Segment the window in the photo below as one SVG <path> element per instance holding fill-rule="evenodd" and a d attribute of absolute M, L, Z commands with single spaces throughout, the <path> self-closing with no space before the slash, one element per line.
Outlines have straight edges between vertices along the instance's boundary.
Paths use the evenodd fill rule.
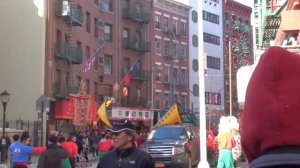
<path fill-rule="evenodd" d="M 221 105 L 221 93 L 205 92 L 205 102 L 206 104 Z"/>
<path fill-rule="evenodd" d="M 194 84 L 193 87 L 193 95 L 196 97 L 200 96 L 199 95 L 199 85 L 198 84 Z"/>
<path fill-rule="evenodd" d="M 100 7 L 101 11 L 108 12 L 112 12 L 112 0 L 101 0 L 100 3 Z"/>
<path fill-rule="evenodd" d="M 129 29 L 125 28 L 123 30 L 123 45 L 124 47 L 128 47 L 129 45 Z"/>
<path fill-rule="evenodd" d="M 181 69 L 181 81 L 184 86 L 186 86 L 186 78 L 187 74 L 186 73 L 186 69 Z"/>
<path fill-rule="evenodd" d="M 86 46 L 86 51 L 85 49 L 86 53 L 86 58 L 89 59 L 90 57 L 90 47 L 88 46 Z"/>
<path fill-rule="evenodd" d="M 156 50 L 155 50 L 157 55 L 161 55 L 161 39 L 157 38 L 155 38 L 155 44 Z"/>
<path fill-rule="evenodd" d="M 168 17 L 164 17 L 164 31 L 168 31 L 169 25 L 169 18 Z"/>
<path fill-rule="evenodd" d="M 165 56 L 169 56 L 170 54 L 170 41 L 166 40 L 164 42 L 164 54 Z"/>
<path fill-rule="evenodd" d="M 178 68 L 176 68 L 172 69 L 174 70 L 173 74 L 174 73 L 175 84 L 177 84 L 178 86 L 179 82 L 179 75 Z"/>
<path fill-rule="evenodd" d="M 198 47 L 198 36 L 197 35 L 193 35 L 192 38 L 192 43 L 194 47 Z"/>
<path fill-rule="evenodd" d="M 164 107 L 165 109 L 169 109 L 170 105 L 170 94 L 165 94 L 164 103 Z"/>
<path fill-rule="evenodd" d="M 91 17 L 89 12 L 86 12 L 86 31 L 90 33 L 91 31 L 91 26 L 90 28 L 91 24 Z"/>
<path fill-rule="evenodd" d="M 86 86 L 86 91 L 88 95 L 90 92 L 90 80 L 88 79 L 87 78 L 85 82 Z"/>
<path fill-rule="evenodd" d="M 203 38 L 204 42 L 210 43 L 216 45 L 220 45 L 220 37 L 218 36 L 207 33 L 203 33 Z"/>
<path fill-rule="evenodd" d="M 77 46 L 82 52 L 82 43 L 79 41 L 77 41 Z"/>
<path fill-rule="evenodd" d="M 129 9 L 129 0 L 123 0 L 123 8 L 127 9 L 128 7 Z"/>
<path fill-rule="evenodd" d="M 217 24 L 219 24 L 219 16 L 215 14 L 205 11 L 203 11 L 203 20 L 204 20 Z"/>
<path fill-rule="evenodd" d="M 155 67 L 156 71 L 155 76 L 155 81 L 160 81 L 161 76 L 161 72 L 162 68 L 161 65 L 156 64 Z"/>
<path fill-rule="evenodd" d="M 98 28 L 98 19 L 96 18 L 94 18 L 94 34 L 97 39 L 99 37 Z"/>
<path fill-rule="evenodd" d="M 181 49 L 181 55 L 182 59 L 186 59 L 187 57 L 187 45 L 186 44 L 182 44 Z"/>
<path fill-rule="evenodd" d="M 165 78 L 164 79 L 165 83 L 169 83 L 170 81 L 170 67 L 166 66 L 165 67 Z"/>
<path fill-rule="evenodd" d="M 173 23 L 173 33 L 177 35 L 178 35 L 178 20 L 174 20 Z"/>
<path fill-rule="evenodd" d="M 104 74 L 111 74 L 112 72 L 112 57 L 108 55 L 105 55 L 103 59 L 104 69 Z"/>
<path fill-rule="evenodd" d="M 187 96 L 183 95 L 182 94 L 182 98 L 181 103 L 183 107 L 183 108 L 187 108 Z"/>
<path fill-rule="evenodd" d="M 104 29 L 104 40 L 110 42 L 112 42 L 112 25 L 108 24 L 105 24 Z"/>
<path fill-rule="evenodd" d="M 160 109 L 161 105 L 160 106 L 161 98 L 161 93 L 156 92 L 155 95 L 155 107 L 156 109 Z"/>
<path fill-rule="evenodd" d="M 199 68 L 198 61 L 197 59 L 193 59 L 192 64 L 192 68 L 194 72 L 197 72 Z"/>
<path fill-rule="evenodd" d="M 195 23 L 197 23 L 198 19 L 198 15 L 197 11 L 193 10 L 192 13 L 192 21 Z"/>
<path fill-rule="evenodd" d="M 62 34 L 60 30 L 56 30 L 56 48 L 55 49 L 57 50 L 54 50 L 58 53 L 56 54 L 61 54 L 62 52 L 62 45 L 63 47 L 62 42 Z"/>
<path fill-rule="evenodd" d="M 155 28 L 160 29 L 161 28 L 160 19 L 160 15 L 156 14 L 155 17 Z"/>
<path fill-rule="evenodd" d="M 211 56 L 207 56 L 207 67 L 209 68 L 216 69 L 220 69 L 220 58 L 213 57 Z"/>
<path fill-rule="evenodd" d="M 187 23 L 185 22 L 181 22 L 181 31 L 183 36 L 187 36 Z"/>

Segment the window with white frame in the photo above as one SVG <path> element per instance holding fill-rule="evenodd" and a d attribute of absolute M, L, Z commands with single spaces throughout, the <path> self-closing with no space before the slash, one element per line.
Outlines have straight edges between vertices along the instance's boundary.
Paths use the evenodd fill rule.
<path fill-rule="evenodd" d="M 104 29 L 104 40 L 110 42 L 112 41 L 112 25 L 108 24 L 105 24 Z"/>
<path fill-rule="evenodd" d="M 184 86 L 186 85 L 186 69 L 181 69 L 181 81 Z"/>
<path fill-rule="evenodd" d="M 155 50 L 157 55 L 161 55 L 161 39 L 159 38 L 155 38 L 155 44 L 156 50 Z"/>
<path fill-rule="evenodd" d="M 166 56 L 170 56 L 170 41 L 166 40 L 164 42 L 164 55 Z"/>
<path fill-rule="evenodd" d="M 101 1 L 100 2 L 100 7 L 101 11 L 108 12 L 112 12 L 112 0 L 103 0 Z"/>
<path fill-rule="evenodd" d="M 170 81 L 170 67 L 169 66 L 165 66 L 165 78 L 164 79 L 165 83 L 169 83 Z"/>
<path fill-rule="evenodd" d="M 174 67 L 174 76 L 175 84 L 179 84 L 179 79 L 178 68 L 176 67 Z"/>
<path fill-rule="evenodd" d="M 161 24 L 160 21 L 161 15 L 157 14 L 155 14 L 155 28 L 160 29 L 161 28 Z"/>
<path fill-rule="evenodd" d="M 156 69 L 155 77 L 155 81 L 161 81 L 160 77 L 161 79 L 161 76 L 162 66 L 158 64 L 155 64 L 155 71 Z"/>
<path fill-rule="evenodd" d="M 164 27 L 165 31 L 168 31 L 169 27 L 169 17 L 164 17 Z"/>
<path fill-rule="evenodd" d="M 182 58 L 185 59 L 187 58 L 187 45 L 185 44 L 181 44 L 181 53 L 180 53 Z"/>
<path fill-rule="evenodd" d="M 181 32 L 183 36 L 187 36 L 187 26 L 186 22 L 181 22 Z"/>
<path fill-rule="evenodd" d="M 169 104 L 170 97 L 169 99 L 170 94 L 166 93 L 165 95 L 164 102 L 164 108 L 167 109 L 170 107 Z"/>
<path fill-rule="evenodd" d="M 173 33 L 177 35 L 178 33 L 178 20 L 174 20 L 173 23 Z"/>
<path fill-rule="evenodd" d="M 112 72 L 112 56 L 108 55 L 105 55 L 103 59 L 104 69 L 104 74 L 111 74 Z"/>
<path fill-rule="evenodd" d="M 155 107 L 156 109 L 160 109 L 161 105 L 160 106 L 161 100 L 161 93 L 157 92 L 155 94 Z"/>

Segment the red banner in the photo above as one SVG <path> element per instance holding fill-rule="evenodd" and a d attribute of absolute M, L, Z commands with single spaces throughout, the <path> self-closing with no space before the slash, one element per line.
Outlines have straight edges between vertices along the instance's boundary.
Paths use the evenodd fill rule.
<path fill-rule="evenodd" d="M 59 100 L 55 102 L 55 119 L 73 119 L 73 115 L 74 107 L 73 100 Z"/>

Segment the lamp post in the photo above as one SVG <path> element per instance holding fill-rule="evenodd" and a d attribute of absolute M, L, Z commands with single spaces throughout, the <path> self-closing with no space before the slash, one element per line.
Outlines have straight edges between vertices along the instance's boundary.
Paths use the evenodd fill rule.
<path fill-rule="evenodd" d="M 1 144 L 2 148 L 0 149 L 2 149 L 1 156 L 1 162 L 4 163 L 5 159 L 4 153 L 6 153 L 5 150 L 6 150 L 6 146 L 5 131 L 6 123 L 5 125 L 6 121 L 6 106 L 9 100 L 10 96 L 10 94 L 5 90 L 0 94 L 3 107 L 3 122 L 2 120 L 3 124 L 2 131 Z"/>

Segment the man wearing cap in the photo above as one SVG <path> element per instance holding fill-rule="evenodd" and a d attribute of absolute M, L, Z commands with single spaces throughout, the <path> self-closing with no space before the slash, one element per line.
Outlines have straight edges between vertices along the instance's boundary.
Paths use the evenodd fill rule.
<path fill-rule="evenodd" d="M 112 133 L 113 146 L 116 148 L 112 151 L 108 153 L 100 160 L 97 168 L 121 168 L 119 167 L 126 168 L 155 168 L 154 160 L 152 158 L 149 154 L 144 151 L 141 150 L 136 148 L 133 142 L 137 135 L 136 136 L 135 128 L 131 121 L 127 120 L 122 120 L 117 122 L 113 125 L 112 129 L 109 129 Z"/>
<path fill-rule="evenodd" d="M 244 110 L 241 119 L 241 140 L 242 148 L 247 160 L 250 164 L 250 168 L 283 168 L 300 167 L 300 123 L 299 125 L 300 110 L 300 55 L 291 53 L 284 49 L 279 47 L 271 47 L 261 56 L 260 60 L 253 73 L 247 88 Z"/>
<path fill-rule="evenodd" d="M 48 138 L 48 144 L 47 149 L 39 158 L 37 168 L 70 168 L 71 166 L 69 160 L 67 159 L 68 157 L 68 153 L 66 149 L 62 148 L 57 145 L 57 137 L 53 135 Z M 63 162 L 64 160 L 67 161 L 67 165 L 63 164 L 65 162 Z"/>

